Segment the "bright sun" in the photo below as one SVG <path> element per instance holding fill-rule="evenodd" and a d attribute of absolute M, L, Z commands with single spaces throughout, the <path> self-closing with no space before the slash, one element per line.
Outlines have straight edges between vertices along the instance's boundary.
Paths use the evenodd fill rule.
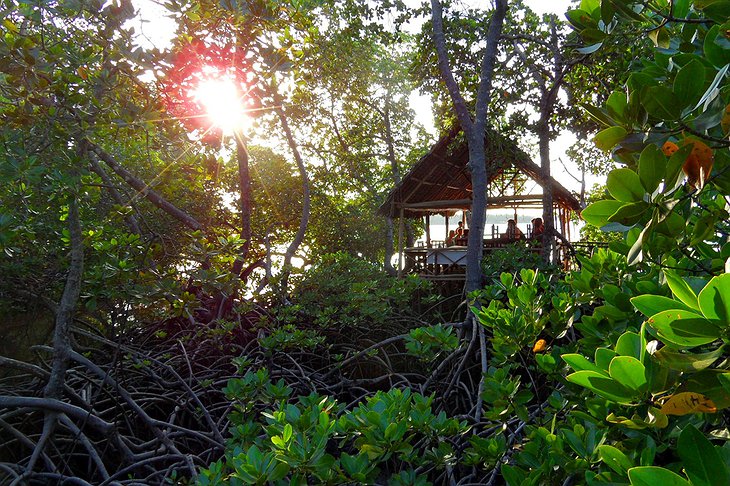
<path fill-rule="evenodd" d="M 202 79 L 191 93 L 192 98 L 205 109 L 206 115 L 212 124 L 229 134 L 246 126 L 249 122 L 246 111 L 243 95 L 233 79 L 227 77 Z"/>

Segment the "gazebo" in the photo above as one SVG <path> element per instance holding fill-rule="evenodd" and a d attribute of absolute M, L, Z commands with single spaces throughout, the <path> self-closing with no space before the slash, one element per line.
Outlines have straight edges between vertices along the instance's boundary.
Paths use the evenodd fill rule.
<path fill-rule="evenodd" d="M 465 266 L 466 244 L 465 234 L 450 241 L 432 240 L 430 216 L 441 215 L 446 218 L 446 232 L 448 233 L 448 218 L 461 210 L 463 223 L 467 222 L 466 212 L 471 209 L 472 197 L 471 177 L 468 165 L 468 146 L 459 126 L 455 126 L 444 136 L 418 161 L 389 194 L 386 200 L 379 208 L 378 214 L 400 220 L 399 239 L 399 251 L 422 274 L 432 277 L 459 274 L 459 267 Z M 490 128 L 485 135 L 488 179 L 487 200 L 487 211 L 512 209 L 517 222 L 517 211 L 542 209 L 543 194 L 534 192 L 530 189 L 543 188 L 547 185 L 552 188 L 555 221 L 554 226 L 566 240 L 570 240 L 569 220 L 572 211 L 581 210 L 580 203 L 572 193 L 551 177 L 544 179 L 540 167 L 514 142 Z M 416 247 L 403 248 L 403 218 L 425 218 L 426 243 Z M 484 250 L 489 251 L 509 245 L 511 239 L 499 234 L 493 225 L 490 235 L 484 235 Z M 399 258 L 399 272 L 403 267 L 403 258 Z M 527 239 L 533 228 L 527 227 Z M 530 180 L 535 187 L 529 189 Z"/>

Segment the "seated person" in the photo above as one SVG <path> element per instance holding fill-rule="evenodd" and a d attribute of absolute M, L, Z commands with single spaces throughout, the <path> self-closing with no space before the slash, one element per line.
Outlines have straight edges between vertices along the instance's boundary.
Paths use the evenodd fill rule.
<path fill-rule="evenodd" d="M 541 240 L 545 229 L 542 218 L 534 218 L 532 221 L 533 229 L 531 237 L 534 240 Z"/>
<path fill-rule="evenodd" d="M 464 225 L 462 221 L 458 221 L 458 226 L 456 230 L 456 237 L 458 238 L 462 238 L 464 235 Z"/>
<path fill-rule="evenodd" d="M 451 230 L 445 242 L 446 247 L 447 246 L 452 246 L 456 244 L 456 241 L 457 235 L 455 230 Z"/>
<path fill-rule="evenodd" d="M 524 233 L 518 228 L 516 223 L 514 219 L 509 219 L 507 223 L 507 229 L 505 233 L 502 233 L 501 238 L 506 239 L 513 240 L 517 240 L 524 239 L 525 237 Z"/>

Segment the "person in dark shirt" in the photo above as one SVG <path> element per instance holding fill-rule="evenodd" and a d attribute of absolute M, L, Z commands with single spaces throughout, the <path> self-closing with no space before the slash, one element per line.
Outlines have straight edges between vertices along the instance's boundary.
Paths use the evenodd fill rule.
<path fill-rule="evenodd" d="M 545 228 L 542 219 L 538 217 L 532 220 L 533 229 L 531 238 L 534 240 L 541 240 L 544 233 Z"/>

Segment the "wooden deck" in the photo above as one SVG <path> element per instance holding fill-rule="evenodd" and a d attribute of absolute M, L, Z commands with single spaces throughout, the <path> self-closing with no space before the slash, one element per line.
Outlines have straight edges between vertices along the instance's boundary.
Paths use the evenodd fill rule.
<path fill-rule="evenodd" d="M 444 246 L 442 242 L 438 242 L 435 246 L 429 247 L 421 246 L 404 248 L 405 266 L 409 274 L 415 274 L 430 280 L 451 280 L 456 281 L 465 279 L 466 267 L 466 253 L 467 249 L 466 245 Z M 574 254 L 578 253 L 590 256 L 598 248 L 605 248 L 608 244 L 597 242 L 572 243 L 573 253 L 565 244 L 557 243 L 558 252 L 560 256 L 558 260 L 567 271 L 577 268 Z M 503 249 L 507 246 L 517 243 L 525 243 L 531 240 L 510 240 L 501 238 L 497 239 L 484 240 L 483 255 Z M 529 250 L 538 254 L 541 250 L 540 246 L 535 246 Z"/>

